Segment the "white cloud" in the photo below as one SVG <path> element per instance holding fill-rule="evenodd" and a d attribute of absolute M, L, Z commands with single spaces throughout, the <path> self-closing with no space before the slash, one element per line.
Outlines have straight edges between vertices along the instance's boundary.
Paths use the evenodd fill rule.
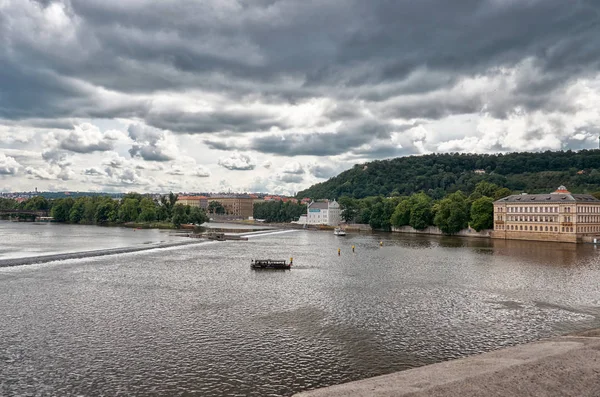
<path fill-rule="evenodd" d="M 0 175 L 15 175 L 18 171 L 21 166 L 15 159 L 15 158 L 10 156 L 6 156 L 4 153 L 0 153 Z"/>
<path fill-rule="evenodd" d="M 238 152 L 236 152 L 227 157 L 220 157 L 217 164 L 221 166 L 230 170 L 253 170 L 256 166 L 256 161 L 250 156 L 246 154 Z"/>

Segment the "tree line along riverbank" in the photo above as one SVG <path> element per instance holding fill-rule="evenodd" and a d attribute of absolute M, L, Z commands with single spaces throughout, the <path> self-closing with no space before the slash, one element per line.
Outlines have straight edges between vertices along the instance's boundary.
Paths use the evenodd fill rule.
<path fill-rule="evenodd" d="M 41 196 L 37 196 L 20 203 L 15 200 L 2 198 L 0 202 L 0 209 L 8 210 L 47 211 L 54 221 L 75 224 L 118 225 L 137 227 L 170 228 L 178 228 L 182 225 L 191 223 L 200 224 L 207 222 L 209 218 L 205 211 L 200 208 L 177 204 L 177 195 L 172 193 L 162 196 L 158 200 L 136 193 L 128 193 L 120 200 L 115 200 L 107 196 L 64 198 L 49 200 Z"/>
<path fill-rule="evenodd" d="M 470 227 L 478 231 L 493 228 L 493 201 L 512 194 L 510 190 L 488 182 L 482 181 L 477 184 L 473 192 L 468 196 L 461 191 L 457 191 L 437 200 L 423 192 L 416 193 L 409 196 L 383 197 L 368 197 L 361 200 L 346 196 L 339 198 L 343 220 L 349 223 L 368 224 L 374 229 L 389 231 L 394 227 L 410 226 L 417 230 L 423 230 L 431 226 L 437 226 L 444 234 L 455 234 Z"/>

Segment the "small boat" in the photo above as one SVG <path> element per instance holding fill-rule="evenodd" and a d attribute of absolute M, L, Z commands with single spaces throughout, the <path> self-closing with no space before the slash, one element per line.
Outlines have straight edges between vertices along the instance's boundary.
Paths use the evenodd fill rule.
<path fill-rule="evenodd" d="M 291 268 L 292 264 L 292 260 L 288 263 L 284 260 L 261 259 L 251 260 L 251 269 L 281 269 L 286 270 Z"/>
<path fill-rule="evenodd" d="M 334 235 L 339 236 L 345 236 L 346 234 L 346 232 L 342 229 L 338 227 L 334 229 Z"/>

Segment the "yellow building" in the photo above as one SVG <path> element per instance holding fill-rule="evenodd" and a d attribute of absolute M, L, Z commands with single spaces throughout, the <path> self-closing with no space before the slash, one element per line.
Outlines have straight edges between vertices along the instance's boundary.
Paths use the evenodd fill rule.
<path fill-rule="evenodd" d="M 208 198 L 208 203 L 215 201 L 220 203 L 225 209 L 226 215 L 244 218 L 248 218 L 253 216 L 253 207 L 255 198 L 248 196 L 222 196 L 218 197 L 212 197 Z"/>
<path fill-rule="evenodd" d="M 570 193 L 564 186 L 560 186 L 555 192 L 548 194 L 528 194 L 512 195 L 501 199 L 494 202 L 494 238 L 566 242 L 573 243 L 591 241 L 597 236 L 600 241 L 600 201 L 591 195 Z"/>
<path fill-rule="evenodd" d="M 206 210 L 208 205 L 208 198 L 204 196 L 178 196 L 177 200 L 177 204 L 187 205 L 193 207 L 197 207 L 202 208 Z"/>

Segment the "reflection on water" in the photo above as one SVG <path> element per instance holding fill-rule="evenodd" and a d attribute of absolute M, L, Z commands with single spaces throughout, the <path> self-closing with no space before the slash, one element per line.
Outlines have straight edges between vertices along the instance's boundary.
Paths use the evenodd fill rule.
<path fill-rule="evenodd" d="M 330 232 L 299 231 L 255 237 L 243 242 L 213 242 L 181 248 L 0 269 L 0 386 L 0 395 L 42 394 L 47 395 L 165 395 L 182 394 L 204 396 L 241 395 L 290 395 L 295 392 L 387 373 L 599 325 L 600 308 L 600 263 L 594 246 L 387 234 L 352 234 L 338 238 Z M 293 255 L 295 267 L 287 272 L 257 272 L 249 269 L 250 258 L 265 257 L 286 259 Z"/>
<path fill-rule="evenodd" d="M 173 241 L 182 241 L 175 231 L 151 229 L 139 229 L 120 227 L 103 227 L 83 225 L 71 225 L 49 222 L 41 223 L 0 221 L 0 260 L 5 259 L 36 256 L 72 252 L 77 252 L 113 248 L 135 246 L 139 245 Z"/>

